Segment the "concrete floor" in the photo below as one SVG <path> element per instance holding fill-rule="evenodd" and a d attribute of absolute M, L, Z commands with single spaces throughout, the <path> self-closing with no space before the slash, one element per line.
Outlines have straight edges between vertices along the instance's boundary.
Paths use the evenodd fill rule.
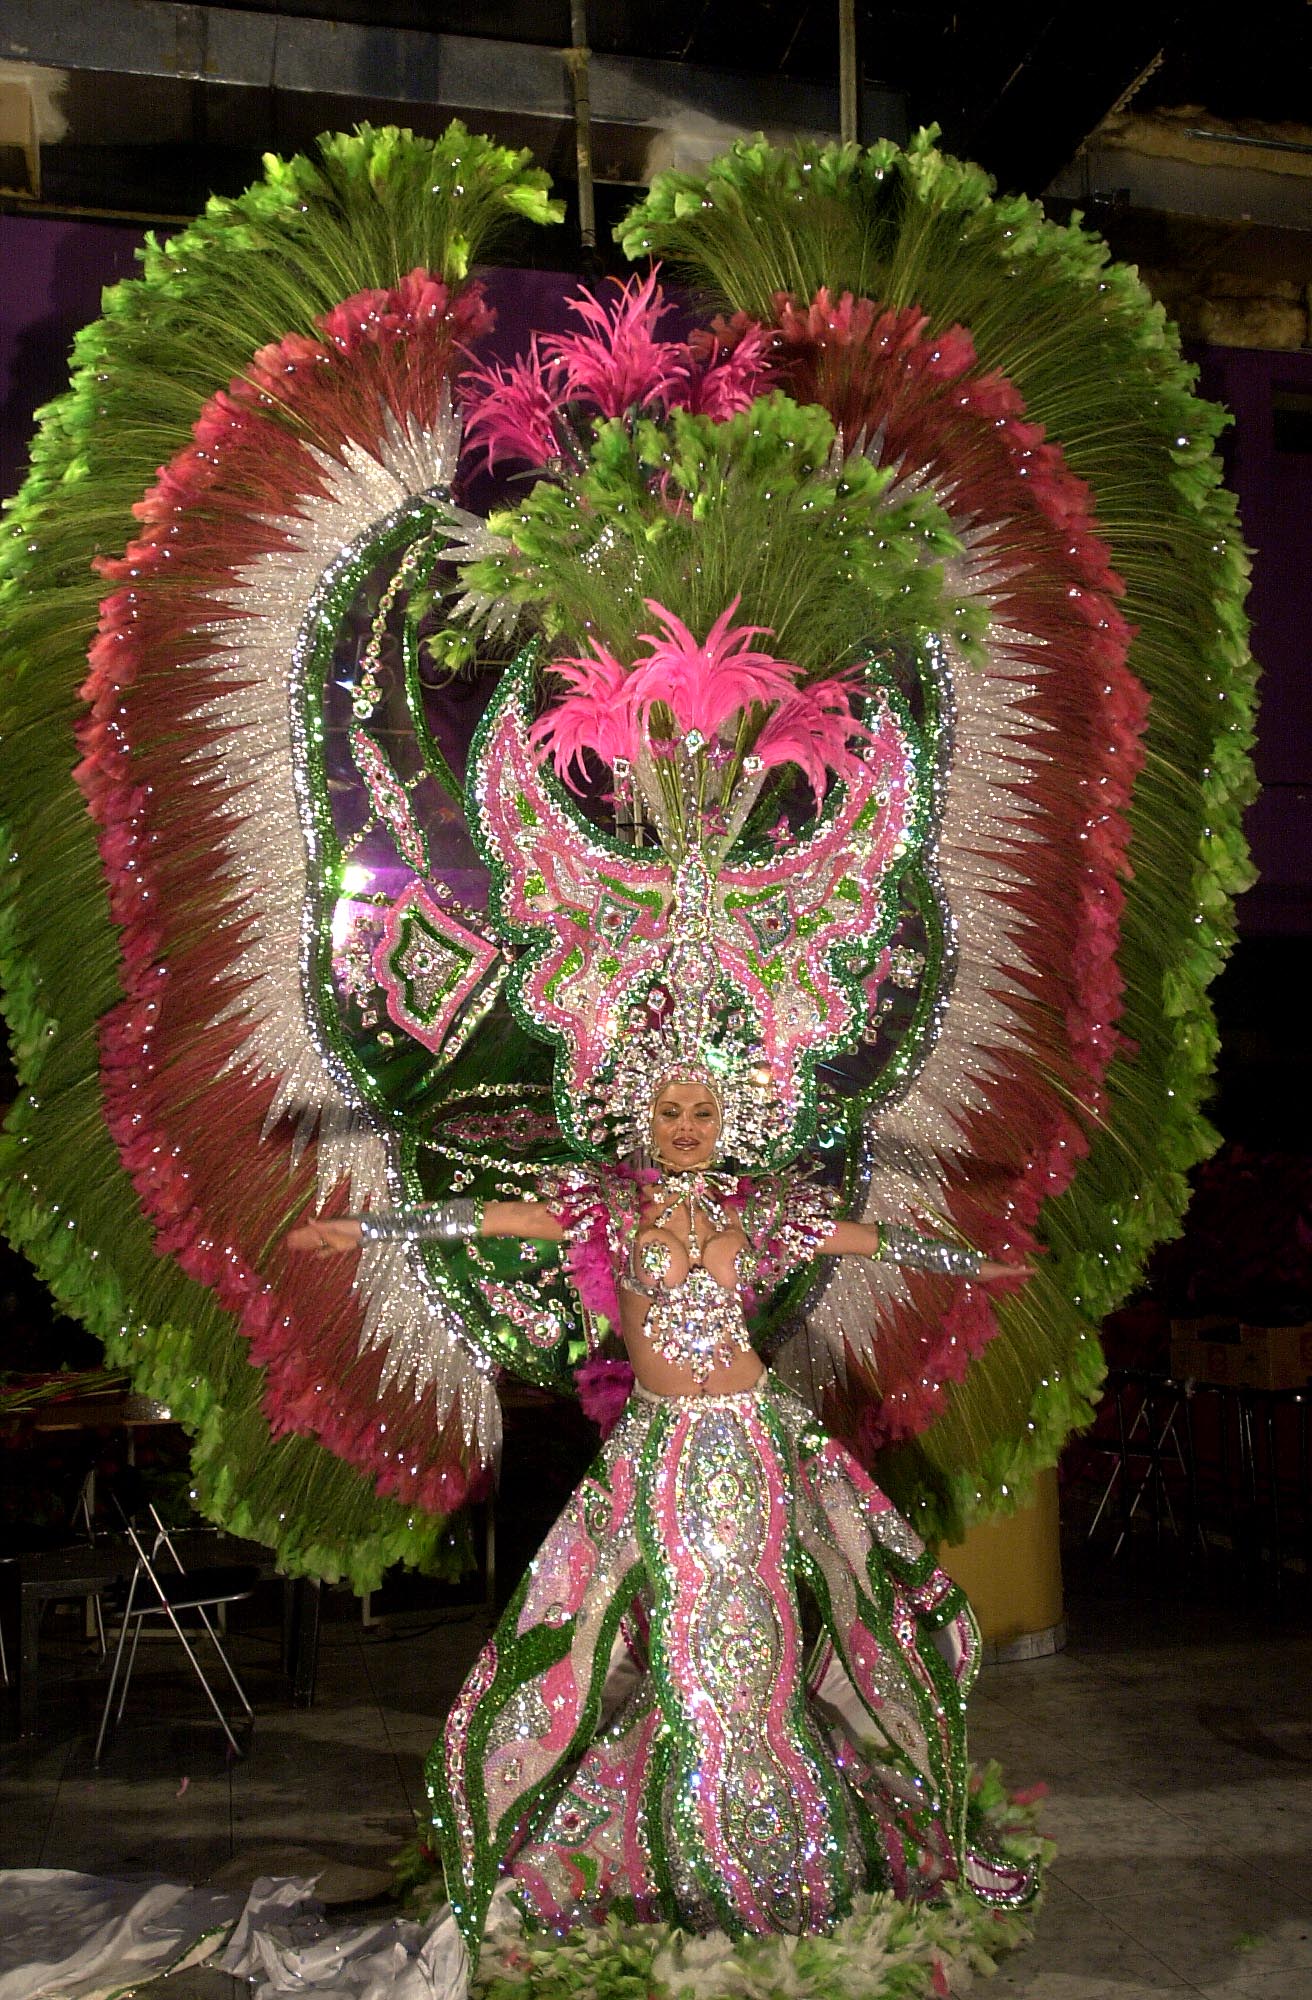
<path fill-rule="evenodd" d="M 1035 1944 L 1004 1965 L 989 1991 L 1039 2000 L 1130 2000 L 1199 1994 L 1218 2000 L 1312 2000 L 1312 1617 L 1245 1609 L 1220 1571 L 1170 1602 L 1119 1567 L 1104 1567 L 1069 1587 L 1069 1648 L 1057 1658 L 985 1667 L 975 1704 L 972 1745 L 976 1758 L 1000 1757 L 1014 1786 L 1048 1785 L 1045 1829 L 1060 1846 Z M 317 1706 L 303 1713 L 284 1707 L 273 1630 L 238 1633 L 234 1647 L 258 1711 L 247 1757 L 235 1763 L 193 1699 L 194 1685 L 160 1642 L 139 1666 L 124 1723 L 98 1774 L 89 1759 L 102 1684 L 76 1635 L 50 1633 L 40 1739 L 30 1744 L 0 1739 L 0 1867 L 52 1867 L 242 1886 L 259 1873 L 328 1870 L 324 1890 L 357 1909 L 386 1893 L 386 1861 L 409 1835 L 422 1800 L 421 1761 L 485 1629 L 475 1618 L 453 1623 L 413 1610 L 366 1631 L 345 1599 L 325 1626 Z M 245 1988 L 201 1970 L 161 1983 L 162 2000 L 224 2000 Z"/>

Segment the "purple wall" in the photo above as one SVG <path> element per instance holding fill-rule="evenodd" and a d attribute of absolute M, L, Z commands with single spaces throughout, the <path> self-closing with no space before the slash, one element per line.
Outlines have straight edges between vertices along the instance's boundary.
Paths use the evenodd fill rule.
<path fill-rule="evenodd" d="M 0 464 L 0 496 L 13 493 L 26 469 L 33 412 L 67 385 L 69 348 L 79 327 L 99 316 L 102 288 L 133 272 L 142 232 L 133 226 L 0 215 Z"/>
<path fill-rule="evenodd" d="M 1263 790 L 1245 822 L 1261 878 L 1240 904 L 1240 924 L 1247 935 L 1312 932 L 1312 564 L 1308 556 L 1312 529 L 1312 450 L 1279 449 L 1272 412 L 1281 397 L 1299 398 L 1312 418 L 1312 354 L 1213 348 L 1200 354 L 1202 390 L 1231 410 L 1235 423 L 1223 446 L 1230 482 L 1238 494 L 1245 540 L 1254 552 L 1250 601 L 1253 652 L 1262 669 L 1256 765 Z"/>
<path fill-rule="evenodd" d="M 1246 539 L 1254 551 L 1252 603 L 1255 653 L 1264 667 L 1257 767 L 1265 789 L 1247 825 L 1262 880 L 1240 904 L 1241 928 L 1250 936 L 1312 933 L 1312 672 L 1312 569 L 1307 548 L 1312 509 L 1312 453 L 1278 449 L 1273 431 L 1272 400 L 1286 392 L 1312 400 L 1312 355 L 1208 348 L 1200 355 L 1203 391 L 1228 405 L 1237 420 L 1225 447 L 1232 482 L 1239 495 Z M 98 315 L 101 287 L 131 273 L 140 233 L 127 225 L 0 215 L 0 492 L 12 493 L 24 474 L 33 411 L 66 383 L 68 351 L 78 327 Z M 560 324 L 563 277 L 556 272 L 492 275 L 488 293 L 502 311 L 497 347 L 513 349 L 525 324 Z"/>

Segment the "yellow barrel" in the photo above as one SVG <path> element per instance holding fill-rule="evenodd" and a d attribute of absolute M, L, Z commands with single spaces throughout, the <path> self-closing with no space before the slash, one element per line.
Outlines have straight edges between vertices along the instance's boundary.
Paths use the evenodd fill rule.
<path fill-rule="evenodd" d="M 971 1528 L 961 1543 L 942 1547 L 937 1556 L 944 1570 L 965 1589 L 981 1626 L 987 1657 L 1001 1660 L 1033 1658 L 1061 1650 L 1065 1640 L 1059 1534 L 1058 1484 L 1055 1468 L 1036 1476 L 1033 1501 L 1013 1514 L 984 1521 Z"/>

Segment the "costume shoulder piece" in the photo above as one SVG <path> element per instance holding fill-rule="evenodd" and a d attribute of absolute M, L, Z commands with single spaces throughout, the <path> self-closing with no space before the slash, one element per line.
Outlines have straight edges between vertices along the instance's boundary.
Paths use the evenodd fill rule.
<path fill-rule="evenodd" d="M 534 1192 L 564 1224 L 567 1237 L 566 1266 L 582 1305 L 589 1314 L 599 1314 L 613 1326 L 619 1318 L 617 1279 L 638 1221 L 641 1200 L 638 1180 L 631 1171 L 593 1162 L 572 1161 L 565 1166 L 544 1168 L 537 1177 Z"/>
<path fill-rule="evenodd" d="M 750 1249 L 752 1289 L 762 1299 L 799 1274 L 813 1275 L 816 1253 L 829 1235 L 842 1205 L 838 1190 L 809 1179 L 788 1175 L 764 1176 L 746 1184 L 742 1224 Z"/>
<path fill-rule="evenodd" d="M 722 1090 L 729 1166 L 754 1176 L 815 1171 L 847 1211 L 1041 1261 L 1026 1292 L 994 1302 L 945 1278 L 847 1259 L 817 1286 L 797 1221 L 766 1316 L 777 1359 L 926 1531 L 956 1531 L 1087 1416 L 1100 1369 L 1094 1328 L 1181 1209 L 1184 1171 L 1211 1143 L 1198 1111 L 1212 1049 L 1204 990 L 1227 948 L 1249 774 L 1241 551 L 1210 452 L 1218 425 L 1133 273 L 932 148 L 737 148 L 702 175 L 658 180 L 623 239 L 667 270 L 572 300 L 568 328 L 516 347 L 467 272 L 502 218 L 558 214 L 528 161 L 454 129 L 437 142 L 369 128 L 286 163 L 145 258 L 79 343 L 72 389 L 48 411 L 1 555 L 6 986 L 23 1087 L 7 1137 L 5 1226 L 119 1362 L 193 1428 L 200 1504 L 301 1568 L 369 1580 L 396 1556 L 435 1561 L 442 1521 L 496 1457 L 498 1369 L 567 1388 L 589 1333 L 558 1253 L 508 1243 L 375 1245 L 339 1263 L 286 1256 L 291 1220 L 459 1194 L 531 1194 L 546 1170 L 625 1148 L 669 1066 L 696 1063 Z M 723 313 L 679 339 L 658 286 L 677 265 Z"/>

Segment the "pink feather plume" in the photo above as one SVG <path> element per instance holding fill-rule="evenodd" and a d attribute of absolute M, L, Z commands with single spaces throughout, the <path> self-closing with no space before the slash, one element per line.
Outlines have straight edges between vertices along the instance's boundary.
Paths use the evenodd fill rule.
<path fill-rule="evenodd" d="M 553 661 L 552 670 L 570 690 L 533 724 L 529 739 L 545 754 L 550 755 L 558 776 L 575 791 L 582 787 L 570 773 L 576 768 L 580 782 L 586 774 L 585 753 L 593 752 L 609 767 L 617 757 L 632 756 L 634 728 L 629 673 L 612 652 L 594 640 L 592 657 L 579 656 Z"/>
<path fill-rule="evenodd" d="M 792 762 L 801 769 L 819 805 L 831 773 L 841 778 L 848 776 L 859 758 L 853 740 L 868 739 L 870 733 L 852 712 L 850 700 L 858 685 L 852 674 L 834 676 L 797 689 L 772 712 L 752 749 L 768 768 Z"/>
<path fill-rule="evenodd" d="M 466 412 L 465 443 L 483 449 L 487 471 L 491 473 L 498 459 L 543 464 L 557 454 L 560 444 L 555 420 L 562 403 L 562 372 L 557 365 L 543 358 L 537 335 L 533 336 L 527 356 L 507 364 L 498 363 L 471 369 L 461 378 L 460 391 Z"/>
<path fill-rule="evenodd" d="M 569 310 L 582 320 L 587 332 L 549 336 L 542 348 L 562 373 L 565 400 L 580 402 L 605 418 L 622 417 L 632 410 L 644 411 L 656 405 L 666 408 L 682 402 L 690 373 L 690 355 L 687 343 L 658 339 L 656 329 L 673 309 L 659 289 L 654 269 L 643 281 L 635 277 L 620 287 L 618 297 L 609 305 L 590 293 L 568 301 Z"/>
<path fill-rule="evenodd" d="M 489 472 L 498 461 L 521 461 L 540 468 L 560 453 L 567 430 L 561 423 L 567 408 L 589 418 L 624 418 L 632 413 L 661 415 L 679 406 L 721 421 L 747 408 L 774 381 L 777 334 L 740 314 L 684 341 L 659 338 L 658 328 L 675 308 L 663 295 L 654 269 L 645 279 L 634 278 L 617 287 L 617 296 L 608 302 L 589 292 L 567 303 L 585 330 L 533 338 L 527 355 L 512 362 L 470 368 L 460 382 L 468 445 L 482 450 Z"/>
<path fill-rule="evenodd" d="M 818 801 L 823 796 L 829 771 L 844 776 L 854 761 L 853 739 L 868 735 L 849 705 L 858 684 L 853 671 L 799 688 L 796 665 L 748 645 L 771 629 L 732 622 L 741 600 L 736 595 L 700 642 L 684 622 L 653 598 L 644 601 L 661 629 L 639 636 L 648 651 L 627 668 L 607 647 L 593 640 L 591 656 L 566 657 L 552 664 L 567 690 L 533 725 L 530 736 L 566 784 L 579 790 L 590 752 L 612 767 L 617 757 L 635 758 L 642 748 L 654 707 L 667 709 L 680 736 L 697 730 L 710 742 L 733 718 L 760 706 L 770 712 L 754 748 L 768 767 L 792 761 L 802 769 Z"/>
<path fill-rule="evenodd" d="M 798 670 L 793 664 L 747 646 L 750 638 L 769 635 L 770 628 L 731 623 L 741 599 L 739 594 L 717 618 L 702 642 L 697 640 L 685 623 L 654 599 L 643 600 L 663 630 L 639 635 L 651 651 L 634 665 L 627 690 L 635 718 L 645 724 L 657 703 L 669 709 L 680 732 L 697 730 L 710 739 L 729 718 L 757 704 L 784 702 L 794 695 Z"/>

